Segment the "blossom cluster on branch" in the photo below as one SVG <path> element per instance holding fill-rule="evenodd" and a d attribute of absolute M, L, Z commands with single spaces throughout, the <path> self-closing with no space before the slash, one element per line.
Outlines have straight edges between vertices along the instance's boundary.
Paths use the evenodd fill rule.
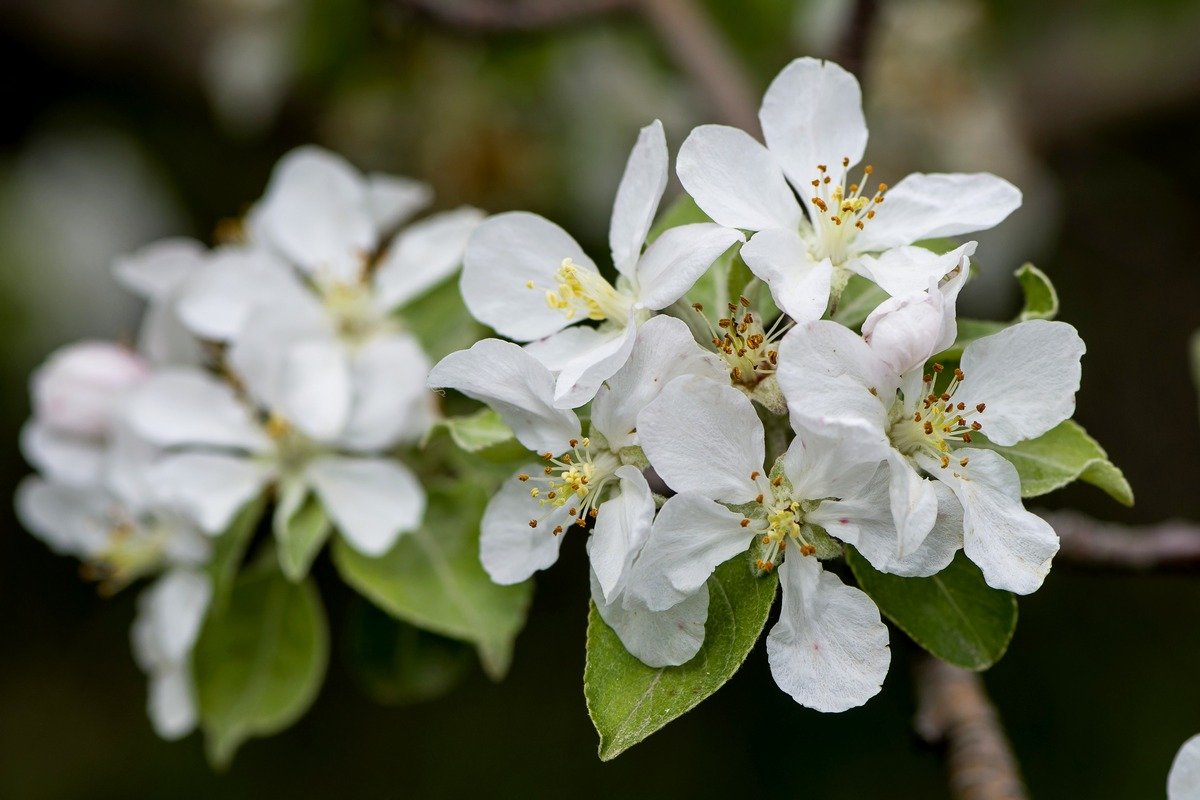
<path fill-rule="evenodd" d="M 608 759 L 712 694 L 737 669 L 767 623 L 778 585 L 783 603 L 765 642 L 775 682 L 799 704 L 830 713 L 861 705 L 880 690 L 890 663 L 888 619 L 938 658 L 977 670 L 1000 658 L 1016 625 L 1014 597 L 1040 588 L 1059 545 L 1053 529 L 1022 502 L 1080 478 L 1130 503 L 1129 485 L 1073 417 L 1084 344 L 1072 326 L 1056 320 L 1058 298 L 1048 278 L 1029 264 L 1018 271 L 1026 306 L 1010 323 L 959 319 L 956 300 L 971 276 L 976 243 L 950 239 L 996 226 L 1020 205 L 1020 191 L 993 174 L 912 174 L 890 187 L 862 160 L 868 140 L 858 81 L 834 63 L 798 58 L 771 83 L 759 112 L 766 145 L 734 127 L 699 126 L 681 145 L 674 170 L 688 195 L 659 214 L 671 169 L 666 135 L 657 120 L 640 131 L 616 194 L 608 236 L 612 269 L 600 268 L 568 232 L 537 214 L 447 210 L 394 231 L 431 200 L 420 183 L 359 173 L 333 154 L 304 147 L 281 160 L 263 197 L 215 250 L 186 240 L 159 243 L 116 264 L 117 276 L 149 302 L 136 350 L 92 341 L 59 351 L 33 376 L 34 414 L 22 442 L 39 475 L 22 485 L 17 505 L 28 527 L 57 550 L 80 556 L 109 589 L 159 575 L 144 592 L 134 630 L 135 654 L 151 676 L 151 715 L 161 735 L 182 736 L 200 720 L 221 760 L 246 736 L 277 731 L 310 702 L 323 669 L 324 624 L 298 618 L 279 641 L 308 643 L 307 668 L 269 673 L 294 677 L 282 707 L 248 711 L 228 698 L 254 676 L 229 665 L 247 657 L 235 621 L 285 597 L 290 610 L 313 603 L 306 573 L 328 539 L 341 577 L 393 617 L 475 644 L 490 675 L 504 675 L 535 572 L 552 566 L 567 538 L 586 537 L 592 602 L 584 692 Z M 462 264 L 451 311 L 420 312 Z M 478 340 L 467 313 L 502 337 Z M 254 534 L 265 498 L 274 508 L 261 537 Z M 283 583 L 261 598 L 254 588 L 278 572 Z M 454 353 L 428 350 L 466 332 Z M 456 568 L 453 603 L 439 579 Z"/>

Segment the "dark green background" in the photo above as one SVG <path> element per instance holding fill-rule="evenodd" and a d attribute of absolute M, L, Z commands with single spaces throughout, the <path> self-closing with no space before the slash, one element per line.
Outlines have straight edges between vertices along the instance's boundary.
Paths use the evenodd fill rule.
<path fill-rule="evenodd" d="M 492 686 L 477 670 L 440 702 L 383 708 L 365 698 L 347 671 L 344 632 L 355 602 L 323 556 L 316 568 L 333 627 L 334 654 L 327 682 L 312 712 L 284 734 L 246 746 L 225 776 L 209 772 L 198 736 L 173 745 L 156 740 L 143 713 L 145 684 L 127 649 L 134 593 L 101 602 L 67 559 L 55 557 L 17 526 L 6 503 L 0 511 L 0 798 L 406 796 L 727 796 L 750 791 L 809 798 L 945 798 L 940 761 L 911 735 L 910 646 L 893 631 L 893 665 L 882 694 L 864 708 L 831 717 L 799 708 L 772 684 L 761 649 L 716 697 L 610 764 L 599 763 L 581 689 L 587 586 L 581 540 L 566 543 L 562 563 L 539 578 L 533 611 L 507 681 Z M 683 81 L 651 34 L 632 16 L 588 22 L 557 33 L 462 37 L 382 2 L 316 2 L 302 33 L 302 67 L 279 119 L 255 137 L 234 136 L 214 123 L 195 77 L 195 53 L 205 33 L 190 26 L 195 3 L 54 1 L 7 4 L 0 16 L 1 159 L 14 159 L 48 118 L 104 123 L 132 136 L 163 171 L 199 235 L 258 195 L 274 160 L 291 146 L 313 140 L 346 152 L 363 166 L 395 170 L 433 181 L 443 205 L 471 202 L 494 211 L 525 207 L 556 217 L 602 254 L 609 201 L 626 149 L 648 114 L 640 100 L 610 105 L 636 70 L 653 85 L 679 86 Z M 1187 337 L 1200 323 L 1200 69 L 1175 42 L 1199 12 L 1192 3 L 998 3 L 974 6 L 983 19 L 965 57 L 1004 87 L 1016 108 L 1062 113 L 1062 120 L 1026 119 L 1031 153 L 1059 191 L 1061 215 L 1048 242 L 1031 252 L 1064 296 L 1062 318 L 1076 324 L 1088 344 L 1078 416 L 1124 469 L 1140 499 L 1136 511 L 1123 510 L 1093 489 L 1079 486 L 1044 499 L 1047 505 L 1073 505 L 1098 516 L 1131 522 L 1200 517 L 1200 428 L 1187 366 Z M 1200 575 L 1125 575 L 1094 572 L 1059 563 L 1039 593 L 1020 602 L 1021 620 L 1009 654 L 985 677 L 1036 797 L 1139 798 L 1161 797 L 1170 760 L 1181 741 L 1200 730 Z M 7 348 L 0 350 L 0 487 L 6 496 L 26 469 L 13 444 L 27 408 L 26 376 L 38 355 L 27 346 L 39 312 L 12 294 L 0 299 Z M 790 34 L 792 3 L 707 3 L 760 88 L 801 48 Z M 1062 75 L 1036 73 L 1036 53 L 1068 51 L 1106 91 L 1063 95 L 1058 109 L 1035 97 Z M 581 54 L 601 52 L 597 83 L 586 90 L 562 85 L 563 65 Z M 671 145 L 707 114 L 694 94 L 682 89 Z M 0 240 L 0 269 L 37 276 L 37 262 L 16 263 Z M 611 88 L 593 107 L 573 94 Z M 918 157 L 904 168 L 936 168 Z M 1142 74 L 1144 92 L 1125 91 Z"/>

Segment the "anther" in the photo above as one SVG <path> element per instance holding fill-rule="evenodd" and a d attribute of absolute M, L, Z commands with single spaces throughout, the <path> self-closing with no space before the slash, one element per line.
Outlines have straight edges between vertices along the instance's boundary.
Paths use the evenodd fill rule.
<path fill-rule="evenodd" d="M 962 441 L 965 443 L 971 443 L 972 439 L 969 432 L 963 432 L 962 437 Z"/>
<path fill-rule="evenodd" d="M 979 431 L 982 427 L 981 423 L 975 421 L 971 423 L 971 428 L 976 431 Z"/>
<path fill-rule="evenodd" d="M 964 457 L 959 461 L 959 465 L 962 467 L 966 467 L 967 466 L 969 462 L 969 458 L 968 457 Z"/>
<path fill-rule="evenodd" d="M 535 519 L 531 519 L 528 524 L 530 528 L 537 528 L 539 522 Z"/>
<path fill-rule="evenodd" d="M 761 473 L 757 471 L 753 471 L 750 475 L 750 479 L 753 481 L 757 480 Z"/>
<path fill-rule="evenodd" d="M 801 555 L 806 557 L 814 555 L 816 552 L 816 547 L 810 544 L 805 544 L 800 547 L 800 551 Z"/>
<path fill-rule="evenodd" d="M 748 526 L 750 524 L 750 520 L 747 518 L 743 518 L 740 522 L 740 527 L 744 528 Z"/>
<path fill-rule="evenodd" d="M 764 496 L 761 492 L 755 497 L 755 502 L 760 505 L 763 504 L 764 500 Z"/>
<path fill-rule="evenodd" d="M 932 366 L 935 373 L 940 373 L 944 370 L 944 366 L 940 363 L 936 363 Z"/>
<path fill-rule="evenodd" d="M 941 467 L 945 469 L 948 465 L 950 460 L 948 456 L 944 455 L 941 458 Z"/>
<path fill-rule="evenodd" d="M 770 482 L 773 486 L 777 487 L 781 485 L 783 480 L 782 476 L 778 476 Z"/>
<path fill-rule="evenodd" d="M 748 298 L 744 296 L 740 296 L 739 299 L 740 304 L 745 308 L 749 308 L 750 302 Z"/>
<path fill-rule="evenodd" d="M 519 481 L 523 482 L 527 482 L 531 477 L 526 473 L 520 473 L 517 477 Z"/>
<path fill-rule="evenodd" d="M 959 402 L 956 407 L 959 411 L 965 410 L 965 403 L 963 402 Z"/>
<path fill-rule="evenodd" d="M 964 372 L 959 368 L 954 369 L 954 375 L 956 379 L 960 381 L 964 380 L 965 376 Z"/>
<path fill-rule="evenodd" d="M 986 409 L 986 404 L 981 402 L 975 406 L 977 412 L 981 413 Z"/>
<path fill-rule="evenodd" d="M 578 445 L 578 439 L 573 438 L 568 441 L 569 446 L 573 448 L 577 447 Z"/>

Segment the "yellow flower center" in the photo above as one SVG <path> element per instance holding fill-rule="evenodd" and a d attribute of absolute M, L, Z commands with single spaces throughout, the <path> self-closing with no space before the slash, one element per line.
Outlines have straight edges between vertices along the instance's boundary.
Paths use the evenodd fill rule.
<path fill-rule="evenodd" d="M 615 477 L 615 473 L 620 464 L 618 457 L 606 448 L 593 448 L 591 440 L 586 438 L 569 440 L 570 450 L 558 456 L 548 452 L 542 455 L 547 463 L 540 476 L 521 473 L 517 477 L 521 482 L 531 484 L 528 494 L 547 510 L 547 515 L 566 506 L 574 524 L 583 525 L 598 514 L 598 505 L 603 501 L 602 492 Z M 530 519 L 529 526 L 536 529 L 546 516 L 539 519 Z M 564 531 L 563 525 L 557 525 L 552 532 L 556 536 Z"/>
<path fill-rule="evenodd" d="M 893 418 L 889 431 L 889 436 L 894 446 L 908 457 L 923 454 L 938 458 L 943 468 L 949 467 L 954 448 L 971 444 L 973 435 L 984 427 L 977 417 L 985 412 L 986 403 L 979 403 L 969 409 L 963 401 L 956 402 L 953 396 L 965 377 L 961 369 L 955 369 L 951 381 L 941 393 L 934 390 L 935 379 L 944 369 L 941 364 L 934 364 L 933 373 L 924 375 L 923 384 L 927 394 L 915 404 L 915 410 L 910 415 L 905 409 L 914 405 L 900 400 L 893 409 Z M 958 461 L 960 467 L 967 467 L 970 458 L 964 457 Z"/>
<path fill-rule="evenodd" d="M 828 257 L 835 266 L 840 266 L 850 256 L 850 246 L 855 237 L 876 214 L 876 207 L 884 202 L 887 184 L 879 183 L 874 194 L 866 190 L 866 183 L 873 171 L 872 165 L 865 166 L 861 183 L 846 184 L 849 158 L 842 158 L 843 174 L 838 183 L 833 183 L 826 164 L 817 165 L 818 176 L 812 180 L 813 194 L 809 199 L 815 216 L 811 221 L 815 237 L 809 248 L 812 257 L 818 261 Z"/>
<path fill-rule="evenodd" d="M 577 316 L 598 321 L 609 319 L 624 321 L 631 305 L 630 299 L 612 286 L 596 270 L 580 268 L 569 258 L 564 258 L 555 275 L 556 287 L 545 289 L 546 304 L 551 308 L 561 311 L 567 319 L 574 320 Z M 532 280 L 525 283 L 528 289 L 538 288 Z"/>

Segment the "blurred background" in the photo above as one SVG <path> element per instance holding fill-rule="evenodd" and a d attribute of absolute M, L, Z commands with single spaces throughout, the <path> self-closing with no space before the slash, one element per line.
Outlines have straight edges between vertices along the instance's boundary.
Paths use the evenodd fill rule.
<path fill-rule="evenodd" d="M 110 258 L 166 234 L 210 237 L 217 224 L 258 196 L 276 159 L 294 145 L 313 141 L 343 153 L 361 167 L 410 175 L 434 184 L 440 205 L 533 210 L 558 220 L 594 252 L 603 253 L 612 194 L 639 126 L 661 117 L 673 151 L 694 124 L 735 119 L 790 59 L 805 54 L 838 58 L 863 79 L 876 175 L 892 182 L 910 171 L 993 171 L 1024 189 L 1025 207 L 981 242 L 982 277 L 968 289 L 963 314 L 1009 318 L 1017 305 L 1012 269 L 1032 259 L 1059 285 L 1064 319 L 1078 326 L 1089 347 L 1077 417 L 1126 471 L 1140 502 L 1127 511 L 1091 487 L 1076 487 L 1042 499 L 1117 521 L 1200 520 L 1200 424 L 1188 367 L 1187 337 L 1200 325 L 1200 46 L 1200 4 L 1191 0 L 741 0 L 521 0 L 0 0 L 0 94 L 0 323 L 8 333 L 0 357 L 0 494 L 6 497 L 27 469 L 16 450 L 17 431 L 28 410 L 26 375 L 53 347 L 83 336 L 131 339 L 139 309 L 109 278 Z M 946 798 L 940 760 L 911 734 L 910 646 L 893 631 L 894 665 L 881 695 L 862 709 L 830 717 L 795 706 L 770 680 L 762 648 L 717 696 L 610 764 L 599 763 L 581 689 L 587 594 L 582 538 L 567 544 L 563 563 L 539 577 L 533 610 L 507 681 L 492 686 L 472 664 L 458 687 L 436 702 L 379 705 L 371 677 L 350 668 L 348 631 L 373 622 L 369 609 L 337 581 L 324 555 L 316 570 L 333 627 L 335 656 L 316 707 L 290 731 L 246 746 L 226 775 L 209 771 L 198 735 L 172 745 L 156 739 L 144 715 L 145 683 L 127 648 L 134 591 L 103 602 L 76 569 L 19 529 L 8 502 L 0 504 L 0 798 L 210 797 L 719 796 L 752 791 L 811 798 Z M 1200 575 L 1114 575 L 1063 563 L 1035 596 L 1021 600 L 1021 622 L 1008 655 L 985 677 L 1035 797 L 1162 797 L 1168 765 L 1181 741 L 1200 730 Z"/>

